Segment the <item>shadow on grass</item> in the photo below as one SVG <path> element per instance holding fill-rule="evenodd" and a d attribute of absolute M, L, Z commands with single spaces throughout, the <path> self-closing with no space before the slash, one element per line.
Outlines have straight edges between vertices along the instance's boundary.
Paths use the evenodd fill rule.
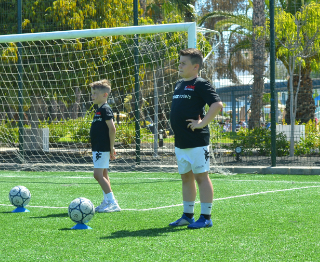
<path fill-rule="evenodd" d="M 68 217 L 68 213 L 62 213 L 58 214 L 50 214 L 45 216 L 33 217 L 29 217 L 35 219 L 41 218 L 45 218 L 60 217 Z"/>
<path fill-rule="evenodd" d="M 32 181 L 28 181 L 24 183 L 31 184 L 51 184 L 65 186 L 71 186 L 88 185 L 92 185 L 96 184 L 96 182 L 80 183 L 69 184 L 64 182 L 41 182 L 37 181 L 33 182 Z M 0 181 L 1 184 L 5 183 L 9 184 L 13 183 L 10 181 Z"/>
<path fill-rule="evenodd" d="M 101 239 L 115 239 L 119 238 L 136 237 L 151 237 L 166 236 L 167 234 L 168 233 L 180 231 L 185 230 L 191 230 L 186 228 L 167 227 L 163 227 L 165 228 L 157 228 L 145 229 L 134 231 L 122 230 L 115 232 L 111 233 L 111 236 L 101 237 Z"/>
<path fill-rule="evenodd" d="M 177 179 L 173 180 L 171 180 L 155 179 L 151 181 L 145 181 L 141 182 L 142 179 L 135 180 L 134 182 L 119 182 L 115 179 L 114 178 L 113 184 L 123 185 L 144 184 L 164 183 L 174 182 L 181 181 Z M 72 184 L 70 183 L 50 182 L 37 182 L 39 181 L 33 182 L 29 181 L 25 183 L 32 184 L 50 184 L 59 185 L 63 186 L 68 187 L 83 185 L 97 185 L 97 183 L 96 182 L 92 182 L 84 183 L 85 182 L 80 183 L 76 183 Z M 1 184 L 6 183 L 10 184 L 13 182 L 7 181 L 0 181 Z"/>

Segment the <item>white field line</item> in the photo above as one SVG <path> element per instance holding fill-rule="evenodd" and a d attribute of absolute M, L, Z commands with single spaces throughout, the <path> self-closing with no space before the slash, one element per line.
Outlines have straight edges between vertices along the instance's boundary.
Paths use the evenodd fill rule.
<path fill-rule="evenodd" d="M 319 188 L 320 186 L 307 186 L 298 188 L 282 189 L 269 191 L 265 191 L 247 194 L 232 196 L 221 198 L 213 199 L 213 201 L 218 201 L 230 199 L 245 197 L 253 196 L 257 195 L 273 193 L 289 191 L 305 189 L 314 188 Z M 172 205 L 159 207 L 144 209 L 121 209 L 124 211 L 145 211 L 156 210 L 180 206 L 184 205 L 182 204 L 175 204 L 177 205 Z M 67 209 L 67 207 L 59 207 L 39 206 L 27 206 L 30 207 L 40 208 L 55 209 Z M 1 204 L 0 205 L 1 206 L 11 206 L 13 205 Z M 199 201 L 195 202 L 198 203 L 199 203 Z"/>
<path fill-rule="evenodd" d="M 212 181 L 235 182 L 258 182 L 279 183 L 300 184 L 319 184 L 320 182 L 313 181 L 309 182 L 307 181 L 303 182 L 297 181 L 285 181 L 281 180 L 277 181 L 263 180 L 240 180 L 232 179 L 228 180 L 223 178 L 214 179 L 213 177 Z M 0 178 L 44 178 L 48 179 L 53 178 L 76 179 L 89 179 L 94 180 L 93 176 L 88 177 L 84 176 L 79 177 L 65 176 L 49 176 L 51 177 L 45 176 L 29 176 L 9 175 L 0 175 Z M 176 179 L 174 178 L 149 178 L 125 177 L 112 177 L 112 175 L 111 174 L 110 179 L 115 180 L 126 180 L 130 179 L 135 180 L 162 180 L 177 181 L 181 181 L 180 177 Z"/>
<path fill-rule="evenodd" d="M 254 193 L 239 195 L 235 196 L 231 196 L 222 198 L 213 199 L 213 201 L 218 201 L 230 199 L 244 197 L 252 196 L 256 195 L 272 193 L 288 191 L 305 189 L 312 188 L 319 188 L 320 186 L 308 186 L 299 188 L 283 189 L 270 191 L 266 191 Z M 123 209 L 121 210 L 136 211 L 145 211 L 161 209 L 166 208 L 180 206 L 184 205 L 182 204 L 176 204 L 178 205 L 173 205 L 160 207 L 145 209 Z M 200 203 L 200 201 L 195 202 L 198 203 Z"/>

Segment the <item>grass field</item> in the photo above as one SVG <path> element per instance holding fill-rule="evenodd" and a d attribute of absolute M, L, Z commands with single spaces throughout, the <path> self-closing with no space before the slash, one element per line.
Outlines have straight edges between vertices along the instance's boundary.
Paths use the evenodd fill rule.
<path fill-rule="evenodd" d="M 67 215 L 67 207 L 72 200 L 78 197 L 85 197 L 91 200 L 95 206 L 101 203 L 102 193 L 91 173 L 69 172 L 18 172 L 0 171 L 0 261 L 7 261 L 320 261 L 320 215 L 320 176 L 243 175 L 226 176 L 210 174 L 215 190 L 215 196 L 212 216 L 214 227 L 205 229 L 193 230 L 185 228 L 171 228 L 167 225 L 182 215 L 181 196 L 181 182 L 178 174 L 158 173 L 110 173 L 113 190 L 123 211 L 107 214 L 97 213 L 88 224 L 93 230 L 69 230 L 75 225 Z M 31 191 L 32 197 L 28 207 L 31 213 L 11 213 L 14 207 L 9 204 L 8 195 L 10 189 L 17 185 L 24 185 Z M 200 211 L 200 204 L 196 204 L 196 220 Z"/>

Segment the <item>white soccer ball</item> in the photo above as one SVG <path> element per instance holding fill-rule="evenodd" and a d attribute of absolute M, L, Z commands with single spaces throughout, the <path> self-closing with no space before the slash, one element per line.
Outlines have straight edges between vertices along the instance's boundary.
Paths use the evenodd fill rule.
<path fill-rule="evenodd" d="M 31 197 L 31 193 L 30 192 L 26 187 L 22 186 L 16 186 L 12 188 L 9 193 L 9 199 L 12 205 L 16 206 L 17 207 L 23 207 L 27 205 L 30 201 Z"/>
<path fill-rule="evenodd" d="M 87 223 L 91 220 L 95 213 L 95 209 L 94 206 L 90 200 L 86 198 L 81 197 L 73 200 L 70 204 L 68 210 L 68 214 L 71 220 L 79 224 L 83 224 Z"/>

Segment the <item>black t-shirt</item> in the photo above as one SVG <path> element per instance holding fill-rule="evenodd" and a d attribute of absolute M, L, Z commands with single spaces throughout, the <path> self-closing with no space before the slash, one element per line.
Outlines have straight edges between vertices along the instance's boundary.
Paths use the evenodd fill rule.
<path fill-rule="evenodd" d="M 107 120 L 115 119 L 114 118 L 112 110 L 109 105 L 106 103 L 96 110 L 91 126 L 90 133 L 92 149 L 92 151 L 109 152 L 110 152 L 110 146 L 109 129 L 106 123 L 106 119 Z"/>
<path fill-rule="evenodd" d="M 191 122 L 185 120 L 190 119 L 198 120 L 199 115 L 202 120 L 205 114 L 204 108 L 207 103 L 210 107 L 212 103 L 221 102 L 221 99 L 207 80 L 198 77 L 189 81 L 179 80 L 176 84 L 172 102 L 170 117 L 170 121 L 175 137 L 175 146 L 181 149 L 200 147 L 209 145 L 210 132 L 208 126 L 201 129 L 196 129 L 193 131 L 186 126 Z"/>

